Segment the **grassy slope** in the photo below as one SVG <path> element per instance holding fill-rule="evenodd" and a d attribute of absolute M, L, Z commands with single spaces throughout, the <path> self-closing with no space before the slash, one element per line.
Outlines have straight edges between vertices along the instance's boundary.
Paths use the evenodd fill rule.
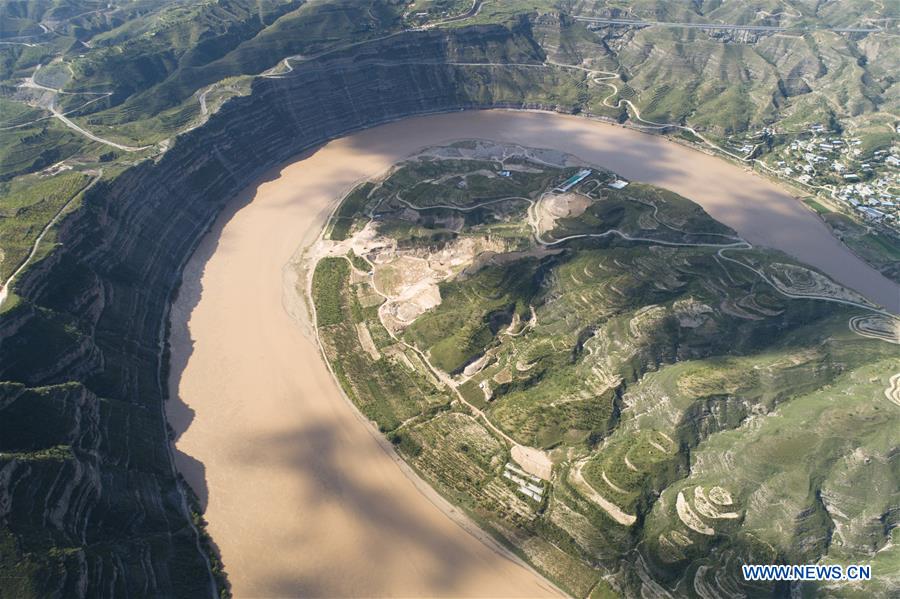
<path fill-rule="evenodd" d="M 89 179 L 87 175 L 77 172 L 68 172 L 56 176 L 39 179 L 33 178 L 20 178 L 8 183 L 0 183 L 0 195 L 8 196 L 9 200 L 0 205 L 0 235 L 4 240 L 0 262 L 0 280 L 4 280 L 18 267 L 31 251 L 34 240 L 43 228 L 64 205 L 83 188 Z M 43 252 L 50 251 L 44 244 Z"/>

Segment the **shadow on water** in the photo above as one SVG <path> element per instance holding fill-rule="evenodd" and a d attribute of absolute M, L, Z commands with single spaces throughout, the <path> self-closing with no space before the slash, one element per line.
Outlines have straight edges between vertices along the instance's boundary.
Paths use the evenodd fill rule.
<path fill-rule="evenodd" d="M 483 575 L 483 564 L 476 562 L 456 535 L 448 536 L 441 527 L 396 503 L 396 497 L 381 485 L 374 485 L 343 466 L 334 456 L 347 455 L 340 434 L 322 423 L 312 422 L 288 433 L 254 439 L 245 445 L 254 449 L 241 452 L 237 458 L 247 463 L 255 463 L 264 459 L 296 474 L 292 499 L 306 510 L 328 509 L 337 501 L 352 521 L 362 523 L 353 539 L 359 544 L 359 553 L 370 556 L 372 560 L 379 560 L 384 554 L 386 544 L 409 547 L 438 558 L 431 561 L 434 566 L 428 569 L 427 583 L 431 589 L 444 589 L 446 595 L 454 595 L 460 580 L 473 573 Z M 334 589 L 323 588 L 314 576 L 308 576 L 301 572 L 286 573 L 269 586 L 277 596 L 334 596 Z M 299 536 L 291 539 L 291 543 L 314 552 L 318 539 Z M 386 567 L 381 580 L 367 580 L 370 589 L 391 588 Z M 353 564 L 345 564 L 349 571 Z"/>
<path fill-rule="evenodd" d="M 239 193 L 233 200 L 229 201 L 200 241 L 184 268 L 179 285 L 171 300 L 172 308 L 169 317 L 169 335 L 167 341 L 170 347 L 169 358 L 168 396 L 165 406 L 167 420 L 174 434 L 172 445 L 178 470 L 191 487 L 203 511 L 207 509 L 209 496 L 204 463 L 177 449 L 177 442 L 194 420 L 195 412 L 183 399 L 178 389 L 194 349 L 194 341 L 190 336 L 188 325 L 190 317 L 203 296 L 202 275 L 206 264 L 219 248 L 222 231 L 233 216 L 251 202 L 260 186 L 278 179 L 280 166 L 268 171 L 251 186 Z M 301 160 L 312 153 L 307 151 L 291 161 Z"/>

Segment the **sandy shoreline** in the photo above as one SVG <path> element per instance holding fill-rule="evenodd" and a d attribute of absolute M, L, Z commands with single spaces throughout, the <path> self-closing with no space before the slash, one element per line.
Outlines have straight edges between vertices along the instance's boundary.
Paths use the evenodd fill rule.
<path fill-rule="evenodd" d="M 419 148 L 469 136 L 563 150 L 629 178 L 657 184 L 691 198 L 753 243 L 778 247 L 819 268 L 883 304 L 893 301 L 900 307 L 900 290 L 841 246 L 814 215 L 774 185 L 733 165 L 654 136 L 575 117 L 535 113 L 488 111 L 411 118 L 343 137 L 272 171 L 221 216 L 185 268 L 182 287 L 171 313 L 172 364 L 167 415 L 178 436 L 176 463 L 206 506 L 210 533 L 220 549 L 236 597 L 291 596 L 479 596 L 536 597 L 556 594 L 546 581 L 482 543 L 446 516 L 457 511 L 417 478 L 342 395 L 319 353 L 308 317 L 295 290 L 294 260 L 317 236 L 342 193 L 356 181 L 376 175 Z"/>

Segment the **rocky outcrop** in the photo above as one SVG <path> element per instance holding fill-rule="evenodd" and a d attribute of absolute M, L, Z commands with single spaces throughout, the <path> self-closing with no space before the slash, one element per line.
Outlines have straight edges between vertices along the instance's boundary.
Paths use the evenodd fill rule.
<path fill-rule="evenodd" d="M 282 78 L 258 78 L 249 96 L 232 99 L 202 127 L 182 136 L 157 162 L 144 162 L 89 190 L 81 209 L 66 218 L 58 228 L 59 248 L 23 276 L 14 291 L 24 300 L 0 319 L 0 380 L 15 381 L 0 387 L 0 574 L 21 580 L 21 593 L 48 596 L 205 596 L 213 593 L 208 563 L 171 461 L 162 406 L 164 399 L 162 348 L 167 307 L 186 258 L 222 207 L 262 172 L 300 152 L 355 130 L 411 115 L 488 106 L 572 108 L 556 91 L 555 73 L 528 78 L 524 88 L 515 66 L 498 69 L 471 63 L 540 63 L 543 57 L 524 21 L 509 29 L 496 26 L 403 34 L 295 67 Z"/>

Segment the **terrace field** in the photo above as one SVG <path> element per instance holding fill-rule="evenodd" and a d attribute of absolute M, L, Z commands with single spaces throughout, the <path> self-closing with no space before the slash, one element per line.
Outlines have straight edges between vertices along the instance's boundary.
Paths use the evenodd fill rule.
<path fill-rule="evenodd" d="M 213 569 L 220 593 L 228 592 L 213 550 L 201 538 L 203 525 L 164 450 L 172 434 L 162 419 L 168 363 L 166 313 L 184 263 L 216 213 L 266 170 L 350 132 L 415 115 L 478 108 L 540 109 L 611 121 L 666 136 L 788 181 L 850 249 L 894 281 L 900 280 L 897 168 L 900 52 L 897 3 L 874 1 L 749 0 L 741 2 L 630 0 L 11 0 L 0 3 L 0 332 L 0 418 L 24 431 L 5 451 L 0 504 L 0 578 L 18 595 L 204 595 Z M 387 191 L 361 185 L 330 225 L 330 240 L 347 242 L 322 265 L 323 330 L 334 327 L 331 352 L 364 349 L 341 373 L 349 393 L 390 435 L 426 477 L 441 478 L 427 445 L 447 431 L 428 422 L 460 427 L 462 412 L 538 473 L 558 462 L 529 539 L 519 539 L 489 507 L 480 512 L 524 554 L 578 595 L 601 574 L 614 573 L 614 588 L 632 588 L 611 553 L 648 546 L 637 532 L 656 505 L 657 487 L 638 481 L 649 500 L 606 472 L 623 494 L 614 508 L 637 522 L 632 529 L 599 528 L 613 540 L 561 532 L 607 516 L 586 484 L 604 479 L 594 452 L 630 417 L 624 398 L 647 373 L 676 361 L 752 351 L 790 332 L 778 314 L 787 298 L 819 293 L 847 295 L 781 257 L 751 252 L 721 228 L 686 201 L 634 183 L 620 192 L 603 186 L 605 173 L 567 195 L 539 196 L 581 168 L 542 152 L 496 158 L 489 153 L 455 158 L 466 177 L 418 184 L 450 173 L 422 165 L 386 183 L 399 194 L 366 230 L 367 217 Z M 837 320 L 874 347 L 895 337 L 894 321 L 871 311 L 827 304 Z M 594 369 L 598 342 L 656 316 L 666 325 L 631 358 L 632 341 L 611 348 L 620 360 Z M 893 214 L 877 223 L 833 196 L 851 192 L 832 164 L 838 158 L 876 192 L 861 199 Z M 41 401 L 11 401 L 21 384 L 28 399 L 46 392 L 78 407 L 59 417 L 72 431 L 38 451 L 48 416 Z M 806 161 L 799 152 L 781 166 L 793 142 L 817 143 L 842 139 L 845 151 L 831 151 L 805 186 L 795 178 Z M 114 403 L 134 428 L 103 425 L 93 410 Z M 707 324 L 694 328 L 670 325 L 676 304 Z M 897 553 L 883 543 L 872 561 L 896 570 Z M 498 483 L 527 506 L 531 499 L 500 473 Z M 878 522 L 897 538 L 893 511 Z M 613 584 L 601 579 L 591 594 L 603 597 Z M 896 397 L 895 379 L 888 378 L 883 402 Z M 727 343 L 716 336 L 746 335 L 754 341 Z M 56 392 L 69 383 L 84 386 L 84 394 Z M 477 470 L 453 479 L 463 489 Z M 575 467 L 573 489 L 561 469 Z M 753 293 L 730 289 L 733 277 Z M 786 320 L 806 312 L 784 308 Z M 481 438 L 469 430 L 464 446 Z M 499 178 L 500 161 L 512 176 Z"/>
<path fill-rule="evenodd" d="M 572 595 L 717 596 L 736 593 L 766 597 L 785 588 L 743 582 L 740 563 L 872 563 L 876 579 L 864 585 L 802 585 L 796 591 L 841 596 L 885 596 L 900 583 L 895 532 L 900 485 L 898 392 L 900 324 L 853 293 L 782 254 L 752 247 L 693 203 L 668 191 L 633 182 L 619 189 L 609 186 L 618 176 L 562 153 L 475 140 L 426 150 L 351 191 L 334 215 L 329 233 L 320 243 L 312 290 L 321 345 L 348 397 L 381 428 L 412 468 L 481 524 Z M 592 174 L 564 193 L 554 188 L 584 167 Z"/>

